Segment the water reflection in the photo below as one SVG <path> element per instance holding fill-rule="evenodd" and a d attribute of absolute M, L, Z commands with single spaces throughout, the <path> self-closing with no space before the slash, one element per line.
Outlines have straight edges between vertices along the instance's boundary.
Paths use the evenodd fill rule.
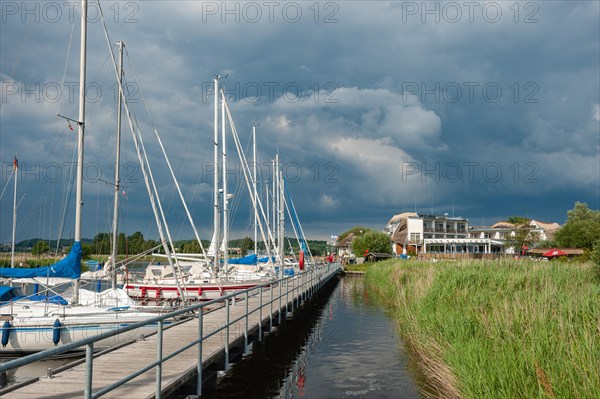
<path fill-rule="evenodd" d="M 394 331 L 393 324 L 379 305 L 370 299 L 362 278 L 347 277 L 340 280 L 330 297 L 313 302 L 307 311 L 297 312 L 292 320 L 288 320 L 280 330 L 267 338 L 266 343 L 254 345 L 252 355 L 234 366 L 220 382 L 216 390 L 203 392 L 202 398 L 237 398 L 242 393 L 247 398 L 420 398 L 415 380 L 409 370 L 407 357 Z"/>

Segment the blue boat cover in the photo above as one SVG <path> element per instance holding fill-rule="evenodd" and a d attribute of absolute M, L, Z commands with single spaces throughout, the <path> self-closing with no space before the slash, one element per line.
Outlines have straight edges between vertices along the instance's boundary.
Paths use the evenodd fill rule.
<path fill-rule="evenodd" d="M 49 296 L 36 294 L 28 296 L 22 295 L 22 292 L 14 287 L 0 285 L 0 306 L 23 299 L 26 299 L 32 301 L 42 301 L 62 305 L 66 305 L 69 303 L 62 296 L 58 295 L 53 295 Z"/>
<path fill-rule="evenodd" d="M 269 257 L 264 257 L 259 259 L 258 258 L 258 262 L 263 263 L 267 263 L 269 261 Z M 275 262 L 275 256 L 272 256 L 271 259 L 272 262 Z"/>
<path fill-rule="evenodd" d="M 294 276 L 295 274 L 295 272 L 293 268 L 286 268 L 284 267 L 283 271 L 283 275 L 286 276 Z M 277 274 L 279 273 L 279 267 L 275 267 L 274 270 L 276 275 Z"/>
<path fill-rule="evenodd" d="M 228 259 L 228 263 L 231 264 L 252 265 L 256 265 L 257 263 L 258 258 L 256 254 L 252 254 L 241 258 L 236 258 Z"/>
<path fill-rule="evenodd" d="M 0 288 L 0 298 L 1 298 L 7 293 L 11 291 L 13 287 L 1 285 Z"/>
<path fill-rule="evenodd" d="M 58 277 L 78 279 L 81 274 L 81 262 L 82 250 L 80 242 L 74 242 L 74 244 L 66 257 L 53 265 L 45 267 L 35 268 L 0 268 L 0 277 L 11 278 L 22 278 L 45 277 Z"/>

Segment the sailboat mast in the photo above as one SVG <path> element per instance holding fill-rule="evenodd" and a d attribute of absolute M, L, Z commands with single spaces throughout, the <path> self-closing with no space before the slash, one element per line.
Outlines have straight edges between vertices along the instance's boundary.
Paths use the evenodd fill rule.
<path fill-rule="evenodd" d="M 278 202 L 279 206 L 278 210 L 279 214 L 279 225 L 278 229 L 279 235 L 278 241 L 279 245 L 279 252 L 281 257 L 280 264 L 280 277 L 283 277 L 285 263 L 284 262 L 284 245 L 285 237 L 284 224 L 285 220 L 284 209 L 284 182 L 282 172 L 278 172 L 278 189 L 279 187 L 278 196 Z"/>
<path fill-rule="evenodd" d="M 267 230 L 271 230 L 270 219 L 271 212 L 270 207 L 270 202 L 269 185 L 268 178 L 267 176 L 265 183 L 265 188 L 266 216 L 266 224 Z M 270 242 L 270 235 L 268 235 L 265 242 L 265 249 L 269 252 L 271 251 Z"/>
<path fill-rule="evenodd" d="M 229 209 L 228 205 L 229 199 L 227 188 L 227 161 L 226 138 L 225 104 L 225 98 L 222 92 L 221 95 L 221 120 L 222 140 L 221 144 L 222 152 L 222 182 L 223 186 L 222 190 L 223 212 L 223 266 L 225 271 L 227 271 L 228 265 L 228 254 L 229 226 L 228 213 Z"/>
<path fill-rule="evenodd" d="M 15 244 L 16 242 L 16 228 L 17 206 L 17 192 L 18 170 L 18 161 L 15 155 L 14 164 L 14 186 L 13 209 L 13 222 L 12 231 L 11 254 L 11 268 L 14 268 Z"/>
<path fill-rule="evenodd" d="M 253 126 L 252 132 L 253 144 L 253 193 L 255 201 L 255 204 L 258 199 L 257 188 L 257 158 L 256 135 L 256 126 Z M 257 245 L 258 231 L 258 210 L 256 206 L 254 206 L 254 254 L 258 255 Z"/>
<path fill-rule="evenodd" d="M 112 285 L 112 289 L 116 289 L 116 268 L 118 248 L 118 238 L 117 234 L 118 226 L 118 211 L 120 188 L 120 155 L 122 106 L 122 100 L 121 91 L 119 91 L 118 101 L 117 116 L 116 143 L 116 157 L 115 166 L 114 189 L 114 206 L 113 213 L 112 236 L 112 249 L 111 253 L 112 265 L 112 273 L 111 277 Z M 124 44 L 122 41 L 117 43 L 119 47 L 119 67 L 118 72 L 119 86 L 122 86 L 123 70 L 123 58 Z"/>
<path fill-rule="evenodd" d="M 87 0 L 82 0 L 81 13 L 81 34 L 80 57 L 79 105 L 78 128 L 78 153 L 76 183 L 76 201 L 75 224 L 75 230 L 74 241 L 81 243 L 81 219 L 83 200 L 83 162 L 85 118 L 86 70 L 87 34 Z M 72 299 L 72 304 L 78 304 L 79 294 L 79 280 L 77 278 Z"/>
<path fill-rule="evenodd" d="M 219 225 L 220 221 L 219 202 L 219 178 L 218 174 L 219 170 L 219 164 L 218 159 L 219 151 L 218 147 L 219 143 L 218 116 L 219 78 L 218 74 L 214 79 L 214 133 L 213 139 L 214 141 L 214 165 L 213 186 L 214 194 L 213 203 L 214 207 L 213 224 L 214 222 L 213 233 L 214 263 L 214 271 L 217 272 L 219 268 L 219 259 L 220 233 Z"/>
<path fill-rule="evenodd" d="M 274 252 L 276 249 L 276 236 L 277 238 L 276 229 L 277 224 L 276 209 L 276 181 L 275 160 L 272 160 L 272 189 L 271 193 L 272 209 L 272 216 L 271 227 L 273 234 L 273 241 L 272 243 Z"/>
<path fill-rule="evenodd" d="M 81 214 L 83 202 L 83 162 L 84 140 L 85 118 L 85 97 L 86 91 L 85 87 L 86 77 L 87 26 L 87 0 L 82 0 L 81 19 L 81 36 L 80 59 L 79 99 L 78 134 L 78 156 L 77 165 L 76 188 L 76 203 L 75 226 L 75 234 L 74 238 L 76 242 L 81 242 Z"/>
<path fill-rule="evenodd" d="M 275 214 L 274 227 L 277 242 L 277 246 L 279 254 L 282 262 L 283 260 L 283 253 L 278 249 L 281 248 L 280 227 L 280 223 L 279 223 L 281 207 L 280 206 L 280 191 L 279 168 L 279 157 L 277 152 L 275 159 L 275 163 L 274 172 L 275 172 L 274 179 L 274 194 L 275 198 L 274 198 L 276 210 Z"/>

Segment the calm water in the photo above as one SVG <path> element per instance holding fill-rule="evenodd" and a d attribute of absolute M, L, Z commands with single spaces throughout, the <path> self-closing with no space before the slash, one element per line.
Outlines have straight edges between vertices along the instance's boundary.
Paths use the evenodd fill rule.
<path fill-rule="evenodd" d="M 203 391 L 202 398 L 262 398 L 420 398 L 415 380 L 408 367 L 408 359 L 391 321 L 382 309 L 370 300 L 364 288 L 364 278 L 347 277 L 340 279 L 330 296 L 322 294 L 319 300 L 311 304 L 309 311 L 296 312 L 293 319 L 287 320 L 279 330 L 266 338 L 264 344 L 255 344 L 250 355 L 232 367 L 219 382 L 216 389 Z"/>

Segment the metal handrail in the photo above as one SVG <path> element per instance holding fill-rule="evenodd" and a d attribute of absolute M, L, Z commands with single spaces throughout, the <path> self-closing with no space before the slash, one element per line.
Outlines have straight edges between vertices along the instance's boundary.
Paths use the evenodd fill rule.
<path fill-rule="evenodd" d="M 286 308 L 288 303 L 289 282 L 292 281 L 292 304 L 296 300 L 295 291 L 299 292 L 297 306 L 306 300 L 306 293 L 304 289 L 307 283 L 311 291 L 329 279 L 321 279 L 325 275 L 330 276 L 341 266 L 337 263 L 319 268 L 315 267 L 298 275 L 284 277 L 276 280 L 270 281 L 205 302 L 193 305 L 162 315 L 157 316 L 141 322 L 133 323 L 114 331 L 108 331 L 93 337 L 89 337 L 4 363 L 0 364 L 0 373 L 5 372 L 41 360 L 86 346 L 86 365 L 84 394 L 85 398 L 97 398 L 109 392 L 155 367 L 157 368 L 156 385 L 156 397 L 161 398 L 161 384 L 162 364 L 166 361 L 198 344 L 199 363 L 198 368 L 198 390 L 201 391 L 202 377 L 202 341 L 226 329 L 225 350 L 226 368 L 228 361 L 229 332 L 230 326 L 246 318 L 246 323 L 244 335 L 246 350 L 248 335 L 248 316 L 259 311 L 259 334 L 262 334 L 262 311 L 264 306 L 262 293 L 264 288 L 269 287 L 270 294 L 269 303 L 270 307 L 269 326 L 271 331 L 273 324 L 273 301 L 278 299 L 279 303 L 278 317 L 281 322 L 281 314 L 282 284 L 286 281 Z M 154 323 L 159 323 L 157 335 L 157 360 L 94 393 L 92 392 L 93 348 L 95 342 Z M 167 319 L 178 317 L 193 312 L 198 310 L 199 327 L 199 338 L 188 343 L 164 357 L 162 350 L 163 322 Z M 204 334 L 203 327 L 203 308 L 226 301 L 226 323 L 208 334 Z M 246 301 L 246 310 L 245 314 L 233 320 L 229 320 L 229 299 L 245 295 Z M 253 291 L 258 291 L 252 295 L 260 294 L 260 306 L 248 311 L 248 299 Z M 274 285 L 279 285 L 279 297 L 273 298 L 273 290 Z M 299 277 L 301 283 L 295 286 L 294 281 Z M 310 275 L 306 282 L 306 274 Z"/>

